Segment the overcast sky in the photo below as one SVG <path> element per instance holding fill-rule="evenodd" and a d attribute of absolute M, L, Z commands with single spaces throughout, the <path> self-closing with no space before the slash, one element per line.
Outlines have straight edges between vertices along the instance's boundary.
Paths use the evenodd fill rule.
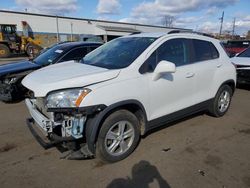
<path fill-rule="evenodd" d="M 29 12 L 68 16 L 94 19 L 98 19 L 127 22 L 132 22 L 144 24 L 162 25 L 164 18 L 166 15 L 174 17 L 173 27 L 188 28 L 205 32 L 214 32 L 218 33 L 220 24 L 219 17 L 220 19 L 223 9 L 225 12 L 225 19 L 223 27 L 223 31 L 231 31 L 234 17 L 236 18 L 236 33 L 239 34 L 246 33 L 250 28 L 250 0 L 37 0 L 39 1 L 31 0 L 0 0 L 0 9 L 19 11 L 24 11 L 25 9 Z"/>

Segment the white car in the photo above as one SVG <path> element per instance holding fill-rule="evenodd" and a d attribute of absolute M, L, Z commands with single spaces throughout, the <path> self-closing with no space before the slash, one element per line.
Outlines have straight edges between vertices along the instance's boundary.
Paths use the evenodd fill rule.
<path fill-rule="evenodd" d="M 218 40 L 198 34 L 169 32 L 171 33 L 143 33 L 126 36 L 115 39 L 98 48 L 84 57 L 81 63 L 67 62 L 43 68 L 28 75 L 21 83 L 33 93 L 30 99 L 26 99 L 26 104 L 32 117 L 27 122 L 32 132 L 40 143 L 46 148 L 59 144 L 71 151 L 68 159 L 82 159 L 96 156 L 104 161 L 111 162 L 122 160 L 131 154 L 139 142 L 141 136 L 149 130 L 197 112 L 208 110 L 214 116 L 219 117 L 224 115 L 228 110 L 235 87 L 236 79 L 236 70 Z M 45 142 L 34 128 L 39 127 L 46 135 L 49 142 Z"/>
<path fill-rule="evenodd" d="M 250 47 L 248 48 L 231 59 L 234 64 L 237 68 L 237 83 L 240 84 L 250 84 Z"/>

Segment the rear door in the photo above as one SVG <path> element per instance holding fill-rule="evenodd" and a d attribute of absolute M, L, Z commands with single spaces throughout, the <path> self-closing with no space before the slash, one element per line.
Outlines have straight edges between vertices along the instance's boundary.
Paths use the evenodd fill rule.
<path fill-rule="evenodd" d="M 213 43 L 208 41 L 195 39 L 192 39 L 193 48 L 193 52 L 192 61 L 194 63 L 195 67 L 194 71 L 195 75 L 195 89 L 194 100 L 196 104 L 207 100 L 212 98 L 213 96 L 213 88 L 215 79 L 216 71 L 222 68 L 223 64 L 220 60 L 219 58 L 219 54 L 216 48 L 213 44 Z"/>

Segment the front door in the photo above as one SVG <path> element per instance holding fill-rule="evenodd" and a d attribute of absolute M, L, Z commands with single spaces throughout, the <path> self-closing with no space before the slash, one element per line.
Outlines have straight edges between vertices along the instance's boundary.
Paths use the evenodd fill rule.
<path fill-rule="evenodd" d="M 194 105 L 194 101 L 193 97 L 194 93 L 194 80 L 195 76 L 194 71 L 194 65 L 190 63 L 189 59 L 189 55 L 188 40 L 183 38 L 179 38 L 177 39 L 171 39 L 162 44 L 148 59 L 145 63 L 148 63 L 150 67 L 151 73 L 147 74 L 149 85 L 150 110 L 149 120 L 153 120 L 160 117 L 173 113 L 190 106 Z M 160 78 L 156 80 L 153 80 L 154 70 L 157 65 L 161 60 L 165 60 L 174 63 L 176 66 L 176 73 L 170 73 L 162 74 Z"/>

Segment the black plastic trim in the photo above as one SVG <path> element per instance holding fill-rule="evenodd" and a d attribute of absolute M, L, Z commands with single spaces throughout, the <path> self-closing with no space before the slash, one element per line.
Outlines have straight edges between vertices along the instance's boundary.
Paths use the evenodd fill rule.
<path fill-rule="evenodd" d="M 71 112 L 80 113 L 86 115 L 90 115 L 103 111 L 107 106 L 103 104 L 99 104 L 101 105 L 96 105 L 84 107 L 74 108 L 48 108 L 47 112 Z"/>
<path fill-rule="evenodd" d="M 122 106 L 127 105 L 135 105 L 139 106 L 143 113 L 145 117 L 145 118 L 147 122 L 147 117 L 146 112 L 144 107 L 139 101 L 135 100 L 125 100 L 111 105 L 106 108 L 101 112 L 94 116 L 87 119 L 86 126 L 86 139 L 89 150 L 93 153 L 95 153 L 95 143 L 98 135 L 99 129 L 104 118 L 113 110 Z"/>
<path fill-rule="evenodd" d="M 175 121 L 186 117 L 199 112 L 207 110 L 209 105 L 213 100 L 214 99 L 210 99 L 208 100 L 184 109 L 158 118 L 153 120 L 149 121 L 146 127 L 146 131 L 148 131 L 157 127 L 162 126 L 165 124 L 167 124 Z"/>
<path fill-rule="evenodd" d="M 218 89 L 219 91 L 219 88 L 223 86 L 224 85 L 229 85 L 229 87 L 232 83 L 233 85 L 233 89 L 232 87 L 233 93 L 233 95 L 236 87 L 236 84 L 234 80 L 230 79 L 231 80 L 228 80 L 222 83 Z M 215 95 L 216 95 L 216 94 L 215 93 Z M 215 96 L 214 95 L 214 97 L 215 97 Z"/>

